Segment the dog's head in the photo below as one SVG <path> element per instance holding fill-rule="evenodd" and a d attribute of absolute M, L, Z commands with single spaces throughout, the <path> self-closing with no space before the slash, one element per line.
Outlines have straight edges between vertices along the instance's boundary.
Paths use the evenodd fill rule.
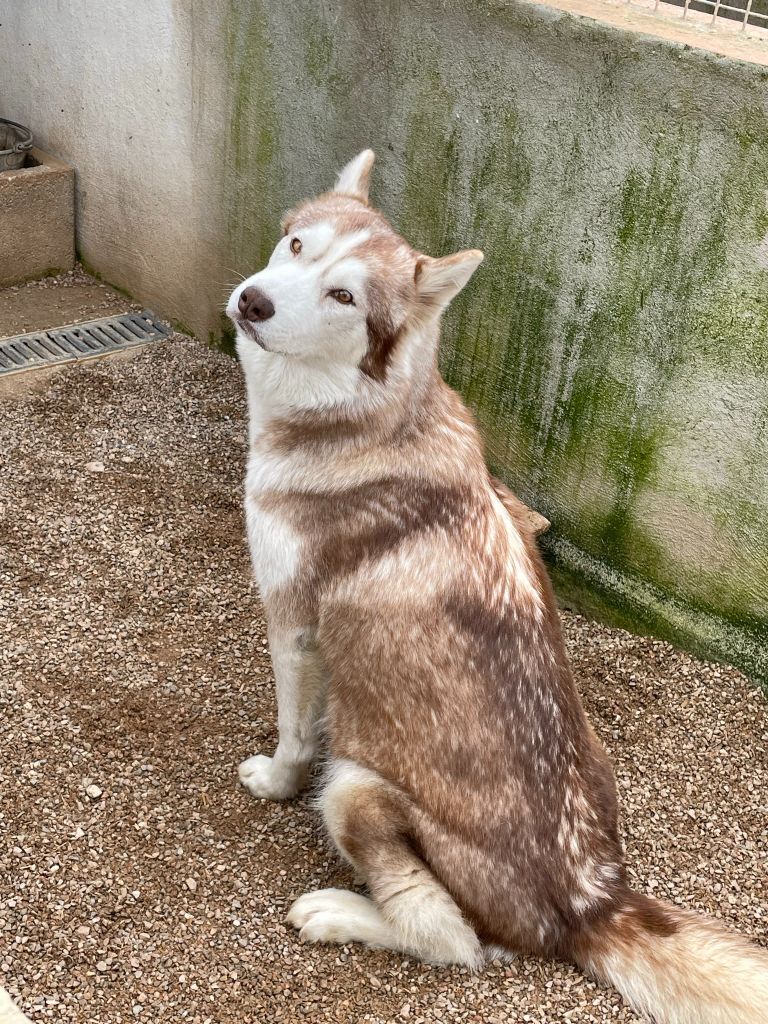
<path fill-rule="evenodd" d="M 434 320 L 466 283 L 484 256 L 473 249 L 435 260 L 414 251 L 368 203 L 368 182 L 375 154 L 367 149 L 354 158 L 342 171 L 333 190 L 288 212 L 281 223 L 284 233 L 265 268 L 243 281 L 231 295 L 226 312 L 235 323 L 241 347 L 252 345 L 293 360 L 356 367 L 367 377 L 382 383 L 399 344 L 411 325 L 415 328 Z"/>

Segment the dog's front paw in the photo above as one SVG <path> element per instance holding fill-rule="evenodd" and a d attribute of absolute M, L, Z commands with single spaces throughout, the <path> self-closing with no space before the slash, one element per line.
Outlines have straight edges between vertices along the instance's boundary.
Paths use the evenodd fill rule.
<path fill-rule="evenodd" d="M 276 800 L 288 799 L 296 795 L 301 785 L 304 773 L 299 769 L 282 766 L 269 756 L 257 754 L 245 760 L 239 765 L 238 772 L 240 780 L 246 789 L 255 797 Z"/>

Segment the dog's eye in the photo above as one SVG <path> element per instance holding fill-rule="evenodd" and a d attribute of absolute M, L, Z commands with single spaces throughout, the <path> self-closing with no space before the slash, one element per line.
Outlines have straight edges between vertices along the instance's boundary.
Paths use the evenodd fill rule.
<path fill-rule="evenodd" d="M 293 238 L 290 243 L 290 247 L 291 251 L 295 254 L 299 254 L 302 249 L 302 242 L 297 238 Z"/>
<path fill-rule="evenodd" d="M 330 296 L 341 304 L 349 305 L 355 303 L 352 295 L 348 290 L 342 289 L 334 289 L 329 292 Z"/>

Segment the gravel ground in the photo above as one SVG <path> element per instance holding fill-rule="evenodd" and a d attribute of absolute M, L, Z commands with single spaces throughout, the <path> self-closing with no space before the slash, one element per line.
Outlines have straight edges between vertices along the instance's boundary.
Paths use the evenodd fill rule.
<path fill-rule="evenodd" d="M 0 827 L 9 840 L 0 845 L 0 979 L 34 1021 L 256 1024 L 287 1021 L 388 1022 L 636 1022 L 621 1000 L 565 965 L 526 959 L 492 966 L 481 975 L 425 967 L 397 956 L 358 948 L 303 947 L 281 921 L 293 898 L 309 889 L 352 882 L 327 846 L 308 798 L 281 805 L 252 800 L 236 783 L 236 765 L 245 755 L 275 745 L 275 702 L 261 610 L 250 580 L 240 498 L 245 449 L 244 396 L 236 363 L 178 336 L 127 359 L 110 359 L 60 371 L 15 394 L 0 394 L 3 407 L 0 450 Z M 768 875 L 766 859 L 768 713 L 764 696 L 733 669 L 702 663 L 663 644 L 563 615 L 569 646 L 587 709 L 616 762 L 629 863 L 639 888 L 712 914 L 768 946 Z"/>

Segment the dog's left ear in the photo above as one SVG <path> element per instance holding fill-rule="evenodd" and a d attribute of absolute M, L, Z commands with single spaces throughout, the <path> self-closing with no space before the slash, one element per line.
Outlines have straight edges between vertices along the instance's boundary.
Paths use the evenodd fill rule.
<path fill-rule="evenodd" d="M 368 198 L 370 172 L 374 162 L 375 156 L 372 150 L 366 149 L 359 154 L 348 163 L 339 174 L 334 191 L 350 195 L 366 203 Z"/>
<path fill-rule="evenodd" d="M 415 272 L 415 285 L 420 304 L 437 312 L 446 307 L 465 285 L 484 258 L 484 254 L 478 250 L 464 250 L 449 256 L 437 259 L 422 255 L 418 257 Z"/>

